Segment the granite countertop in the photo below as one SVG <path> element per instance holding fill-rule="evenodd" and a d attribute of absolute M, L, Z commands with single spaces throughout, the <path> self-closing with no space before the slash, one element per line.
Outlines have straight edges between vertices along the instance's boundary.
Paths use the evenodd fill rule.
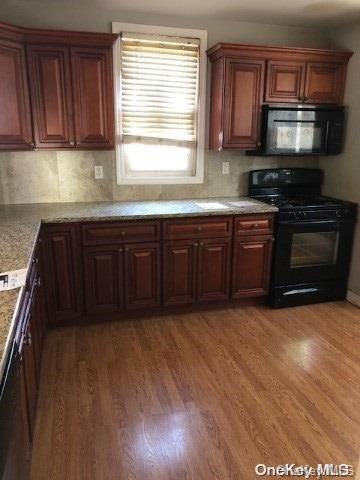
<path fill-rule="evenodd" d="M 277 208 L 247 197 L 197 199 L 166 201 L 107 202 L 12 205 L 0 206 L 0 273 L 6 271 L 27 268 L 29 263 L 38 233 L 41 224 L 89 221 L 96 221 L 148 219 L 176 217 L 253 214 L 278 212 Z M 23 289 L 0 292 L 0 381 L 5 367 L 7 354 L 11 345 L 17 308 Z M 208 203 L 222 203 L 226 208 L 220 209 L 210 205 L 205 209 L 198 204 Z M 241 207 L 236 207 L 230 203 L 239 201 L 252 202 Z"/>

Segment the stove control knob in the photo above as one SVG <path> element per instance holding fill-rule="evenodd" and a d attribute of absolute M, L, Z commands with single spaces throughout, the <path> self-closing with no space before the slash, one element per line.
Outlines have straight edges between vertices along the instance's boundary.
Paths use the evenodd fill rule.
<path fill-rule="evenodd" d="M 343 214 L 342 210 L 336 210 L 336 217 L 340 218 L 344 215 Z"/>

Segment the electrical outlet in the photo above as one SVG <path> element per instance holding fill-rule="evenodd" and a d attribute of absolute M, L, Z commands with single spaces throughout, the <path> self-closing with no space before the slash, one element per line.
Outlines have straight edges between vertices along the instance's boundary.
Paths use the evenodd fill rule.
<path fill-rule="evenodd" d="M 230 163 L 228 162 L 222 162 L 222 174 L 225 175 L 229 175 L 230 173 Z"/>
<path fill-rule="evenodd" d="M 98 165 L 94 167 L 95 171 L 95 179 L 102 179 L 104 178 L 103 167 L 104 166 Z"/>

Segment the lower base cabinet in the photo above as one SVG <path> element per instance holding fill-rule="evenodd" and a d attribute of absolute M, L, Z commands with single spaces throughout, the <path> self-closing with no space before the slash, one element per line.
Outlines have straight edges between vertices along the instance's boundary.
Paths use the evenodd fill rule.
<path fill-rule="evenodd" d="M 89 314 L 111 313 L 119 311 L 160 306 L 160 246 L 156 243 L 137 243 L 120 246 L 99 246 L 85 248 L 84 257 L 85 310 Z"/>
<path fill-rule="evenodd" d="M 61 325 L 84 318 L 88 315 L 96 315 L 154 308 L 208 303 L 240 298 L 266 296 L 268 289 L 272 250 L 273 214 L 202 217 L 163 220 L 136 220 L 48 225 L 44 227 L 46 270 L 46 287 L 50 323 Z"/>
<path fill-rule="evenodd" d="M 268 293 L 270 270 L 272 257 L 273 237 L 270 235 L 264 236 L 256 235 L 254 236 L 246 236 L 235 239 L 234 244 L 233 266 L 232 273 L 232 298 L 237 298 L 263 296 Z"/>
<path fill-rule="evenodd" d="M 94 247 L 86 248 L 84 254 L 84 276 L 85 308 L 87 313 L 92 314 L 98 314 L 123 310 L 124 301 L 123 286 L 123 248 L 115 246 Z"/>

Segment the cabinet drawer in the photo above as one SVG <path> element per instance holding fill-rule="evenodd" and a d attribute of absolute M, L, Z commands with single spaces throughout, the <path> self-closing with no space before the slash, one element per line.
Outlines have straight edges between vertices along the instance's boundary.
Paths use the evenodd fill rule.
<path fill-rule="evenodd" d="M 191 238 L 222 237 L 229 237 L 232 233 L 232 217 L 218 217 L 214 219 L 204 218 L 174 220 L 164 221 L 164 234 L 166 239 Z"/>
<path fill-rule="evenodd" d="M 267 215 L 255 216 L 243 216 L 235 218 L 235 235 L 239 235 L 270 234 L 273 232 L 273 225 L 274 219 L 272 215 Z"/>
<path fill-rule="evenodd" d="M 154 241 L 159 239 L 160 235 L 160 222 L 146 222 L 126 223 L 120 222 L 118 223 L 95 223 L 82 225 L 82 240 L 84 245 L 109 244 L 116 244 L 124 242 Z"/>

